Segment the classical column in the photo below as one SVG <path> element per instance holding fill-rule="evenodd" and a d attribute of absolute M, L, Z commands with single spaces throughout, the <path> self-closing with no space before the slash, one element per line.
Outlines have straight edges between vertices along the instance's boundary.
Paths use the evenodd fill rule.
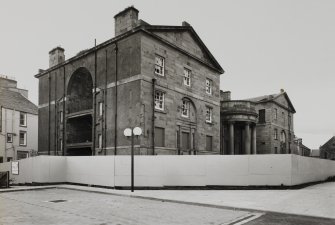
<path fill-rule="evenodd" d="M 229 140 L 230 154 L 233 155 L 234 155 L 234 124 L 233 122 L 229 122 Z"/>
<path fill-rule="evenodd" d="M 257 154 L 256 147 L 256 126 L 255 124 L 252 128 L 252 154 Z"/>
<path fill-rule="evenodd" d="M 223 155 L 224 153 L 224 126 L 223 121 L 220 121 L 220 154 Z"/>
<path fill-rule="evenodd" d="M 250 135 L 251 137 L 250 132 L 250 124 L 251 123 L 247 122 L 245 124 L 245 144 L 244 142 L 245 146 L 245 154 L 250 154 L 251 140 Z"/>

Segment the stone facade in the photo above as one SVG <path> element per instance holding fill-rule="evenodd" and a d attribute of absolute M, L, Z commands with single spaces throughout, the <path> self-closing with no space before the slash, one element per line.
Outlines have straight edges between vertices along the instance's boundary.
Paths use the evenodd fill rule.
<path fill-rule="evenodd" d="M 39 153 L 54 155 L 95 155 L 130 154 L 130 141 L 122 134 L 125 128 L 138 126 L 142 128 L 143 133 L 140 137 L 135 139 L 135 154 L 218 154 L 220 142 L 220 103 L 219 76 L 224 72 L 190 25 L 186 23 L 182 26 L 153 26 L 143 21 L 137 19 L 137 11 L 134 7 L 130 7 L 115 16 L 116 37 L 105 42 L 91 49 L 81 52 L 74 57 L 65 61 L 59 61 L 57 65 L 42 71 L 34 77 L 39 78 L 39 129 L 44 132 L 39 132 Z M 163 109 L 156 109 L 159 102 L 155 97 L 157 93 L 163 93 L 164 97 Z M 63 59 L 56 54 L 65 55 L 61 48 L 56 48 L 57 52 L 49 53 L 54 59 Z M 184 85 L 185 68 L 191 76 L 190 86 Z M 210 94 L 206 93 L 206 86 L 208 79 L 211 84 Z M 206 112 L 210 108 L 211 120 L 206 122 Z M 163 60 L 162 68 L 157 68 L 157 62 L 158 58 Z M 182 116 L 186 104 L 188 108 L 188 116 Z M 157 69 L 161 72 L 163 76 L 158 73 Z"/>
<path fill-rule="evenodd" d="M 296 112 L 286 92 L 282 91 L 278 94 L 268 95 L 250 99 L 248 99 L 256 104 L 256 111 L 258 112 L 257 133 L 257 154 L 275 154 L 282 153 L 280 154 L 297 153 L 293 151 L 297 149 L 294 142 L 294 133 L 293 114 Z"/>

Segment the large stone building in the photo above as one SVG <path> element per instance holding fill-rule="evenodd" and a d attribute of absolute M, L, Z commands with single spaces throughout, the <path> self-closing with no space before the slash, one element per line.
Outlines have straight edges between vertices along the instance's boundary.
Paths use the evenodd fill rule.
<path fill-rule="evenodd" d="M 221 92 L 221 122 L 222 126 L 221 133 L 221 152 L 224 154 L 275 154 L 294 153 L 298 154 L 296 145 L 294 139 L 293 114 L 296 112 L 286 92 L 282 91 L 278 94 L 274 94 L 243 100 L 231 100 L 230 96 L 230 92 Z"/>
<path fill-rule="evenodd" d="M 319 154 L 320 158 L 327 159 L 335 160 L 335 136 L 334 136 L 328 140 L 325 144 L 320 147 L 320 152 Z"/>
<path fill-rule="evenodd" d="M 138 10 L 132 6 L 115 15 L 115 37 L 90 49 L 81 52 L 65 61 L 64 50 L 61 46 L 49 51 L 50 67 L 45 70 L 41 70 L 35 77 L 39 79 L 39 134 L 39 153 L 54 155 L 95 155 L 128 154 L 130 142 L 123 134 L 124 128 L 139 126 L 144 130 L 143 135 L 135 140 L 135 154 L 219 154 L 220 148 L 220 99 L 219 80 L 223 70 L 194 30 L 188 23 L 183 22 L 182 26 L 163 26 L 151 25 L 138 19 Z"/>
<path fill-rule="evenodd" d="M 37 154 L 37 147 L 38 111 L 37 106 L 28 100 L 28 91 L 26 90 L 17 88 L 17 82 L 12 78 L 7 77 L 9 76 L 0 75 L 0 163 L 29 157 Z"/>

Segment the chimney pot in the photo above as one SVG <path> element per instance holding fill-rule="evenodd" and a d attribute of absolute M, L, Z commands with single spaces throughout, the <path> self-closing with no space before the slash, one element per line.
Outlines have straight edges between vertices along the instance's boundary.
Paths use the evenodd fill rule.
<path fill-rule="evenodd" d="M 191 26 L 188 22 L 184 21 L 182 22 L 182 26 Z"/>

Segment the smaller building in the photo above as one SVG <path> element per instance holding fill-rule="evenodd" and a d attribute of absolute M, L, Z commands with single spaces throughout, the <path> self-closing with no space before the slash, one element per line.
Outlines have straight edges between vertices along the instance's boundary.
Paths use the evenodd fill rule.
<path fill-rule="evenodd" d="M 296 112 L 286 92 L 282 90 L 277 94 L 268 95 L 242 100 L 231 100 L 230 92 L 221 92 L 221 154 L 227 154 L 299 154 L 296 146 L 293 124 L 293 114 Z M 305 147 L 302 154 L 307 154 L 308 148 Z"/>
<path fill-rule="evenodd" d="M 312 150 L 303 144 L 302 138 L 299 138 L 295 137 L 294 142 L 294 144 L 291 150 L 292 150 L 292 153 L 303 156 L 311 156 Z"/>
<path fill-rule="evenodd" d="M 327 159 L 335 160 L 335 136 L 332 137 L 332 138 L 328 140 L 325 144 L 320 147 L 320 158 Z"/>
<path fill-rule="evenodd" d="M 9 76 L 0 75 L 0 163 L 7 161 L 17 160 L 35 155 L 37 152 L 38 111 L 37 106 L 28 100 L 28 91 L 26 90 L 17 88 L 17 82 L 12 78 L 7 77 Z"/>
<path fill-rule="evenodd" d="M 320 158 L 320 150 L 318 149 L 312 149 L 310 155 L 311 156 L 309 157 Z"/>

